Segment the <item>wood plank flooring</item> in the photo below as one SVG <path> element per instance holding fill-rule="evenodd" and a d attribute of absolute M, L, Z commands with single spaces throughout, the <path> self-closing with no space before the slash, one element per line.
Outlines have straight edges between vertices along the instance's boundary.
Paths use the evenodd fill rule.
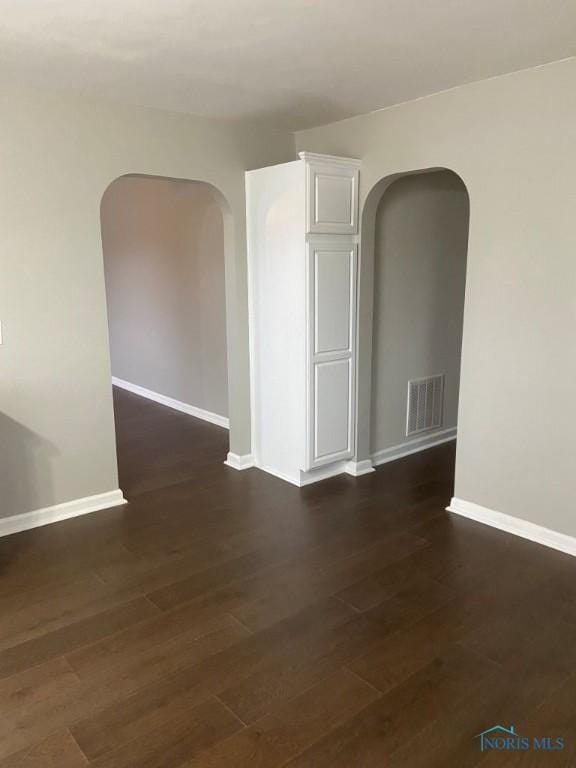
<path fill-rule="evenodd" d="M 180 768 L 392 766 L 396 768 L 501 765 L 576 765 L 576 560 L 444 512 L 452 491 L 454 447 L 450 444 L 386 465 L 362 479 L 343 476 L 300 490 L 255 469 L 239 473 L 223 465 L 227 447 L 226 431 L 121 391 L 115 392 L 121 485 L 130 504 L 0 540 L 0 768 Z M 481 753 L 476 734 L 497 723 L 513 724 L 521 735 L 564 737 L 567 748 L 557 753 Z"/>

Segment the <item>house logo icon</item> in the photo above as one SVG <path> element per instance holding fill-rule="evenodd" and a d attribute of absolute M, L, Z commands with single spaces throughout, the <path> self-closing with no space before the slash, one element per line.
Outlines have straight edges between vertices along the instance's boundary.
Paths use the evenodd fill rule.
<path fill-rule="evenodd" d="M 513 724 L 508 727 L 497 724 L 478 734 L 474 737 L 480 739 L 480 748 L 481 752 L 488 750 L 509 751 L 536 750 L 540 751 L 563 750 L 565 747 L 565 741 L 563 737 L 551 736 L 535 736 L 531 738 L 517 735 Z"/>
<path fill-rule="evenodd" d="M 482 753 L 488 749 L 493 749 L 506 750 L 522 748 L 520 745 L 521 739 L 516 733 L 513 725 L 508 727 L 498 724 L 480 733 L 475 737 L 480 739 L 480 748 Z"/>

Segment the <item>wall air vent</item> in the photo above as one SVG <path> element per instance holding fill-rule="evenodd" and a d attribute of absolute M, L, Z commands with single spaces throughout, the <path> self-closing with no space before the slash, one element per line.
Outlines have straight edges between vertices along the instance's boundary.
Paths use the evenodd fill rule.
<path fill-rule="evenodd" d="M 412 380 L 408 382 L 407 425 L 406 432 L 407 436 L 442 427 L 443 413 L 444 381 L 444 374 L 430 377 Z"/>

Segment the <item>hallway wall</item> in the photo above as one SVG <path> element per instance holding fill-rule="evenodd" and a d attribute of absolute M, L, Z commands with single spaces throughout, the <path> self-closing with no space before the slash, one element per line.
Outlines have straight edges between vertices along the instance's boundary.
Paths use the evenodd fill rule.
<path fill-rule="evenodd" d="M 103 247 L 109 324 L 112 376 L 221 416 L 228 415 L 223 217 L 220 207 L 207 184 L 124 176 L 113 183 L 103 197 L 101 212 Z"/>
<path fill-rule="evenodd" d="M 406 437 L 407 384 L 409 380 L 437 374 L 445 374 L 443 429 L 456 427 L 457 419 L 468 230 L 468 197 L 464 185 L 456 175 L 447 171 L 410 175 L 394 182 L 383 194 L 376 217 L 371 452 L 375 453 L 414 440 L 414 436 Z"/>

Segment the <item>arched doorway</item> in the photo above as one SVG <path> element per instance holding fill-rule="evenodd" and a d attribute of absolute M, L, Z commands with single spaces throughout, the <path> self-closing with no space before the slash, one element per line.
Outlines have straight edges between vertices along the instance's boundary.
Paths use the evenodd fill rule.
<path fill-rule="evenodd" d="M 446 169 L 427 169 L 423 171 L 386 177 L 376 184 L 368 195 L 362 216 L 362 249 L 359 352 L 358 456 L 377 465 L 456 439 L 469 217 L 469 199 L 465 185 L 458 175 Z"/>
<path fill-rule="evenodd" d="M 219 192 L 208 183 L 135 175 L 117 178 L 105 191 L 101 205 L 102 236 L 117 439 L 120 484 L 127 498 L 193 476 L 206 462 L 224 462 L 228 449 L 228 367 L 227 362 L 225 270 L 226 207 Z M 177 422 L 165 409 L 182 412 L 194 418 Z M 138 452 L 124 450 L 126 442 L 139 441 Z"/>

